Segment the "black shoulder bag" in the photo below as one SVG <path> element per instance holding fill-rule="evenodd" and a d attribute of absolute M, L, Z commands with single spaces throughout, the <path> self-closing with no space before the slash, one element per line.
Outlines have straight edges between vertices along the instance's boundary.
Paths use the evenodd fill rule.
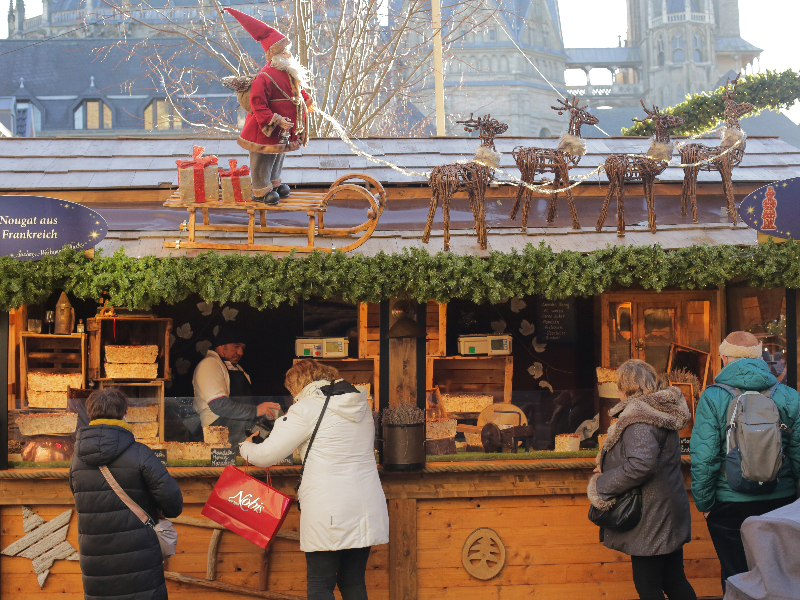
<path fill-rule="evenodd" d="M 334 395 L 334 382 L 330 381 L 321 413 L 309 441 L 301 469 L 298 481 L 295 487 L 295 492 L 297 501 L 298 511 L 301 511 L 299 496 L 299 491 L 301 484 L 304 471 L 309 453 L 329 402 L 332 395 Z"/>

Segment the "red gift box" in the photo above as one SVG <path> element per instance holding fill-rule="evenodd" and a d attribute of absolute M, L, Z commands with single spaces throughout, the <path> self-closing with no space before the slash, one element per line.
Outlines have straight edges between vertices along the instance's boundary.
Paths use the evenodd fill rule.
<path fill-rule="evenodd" d="M 267 546 L 284 522 L 293 499 L 273 488 L 269 485 L 250 476 L 234 466 L 226 466 L 203 509 L 201 514 L 263 548 Z"/>
<path fill-rule="evenodd" d="M 179 190 L 182 201 L 188 203 L 200 203 L 208 201 L 219 201 L 218 160 L 216 156 L 201 156 L 206 148 L 198 146 L 193 146 L 193 160 L 176 160 L 179 178 Z"/>
<path fill-rule="evenodd" d="M 219 172 L 222 190 L 222 202 L 245 202 L 250 200 L 252 195 L 251 188 L 251 184 L 250 171 L 247 165 L 237 168 L 237 159 L 229 159 L 230 169 L 221 169 Z"/>

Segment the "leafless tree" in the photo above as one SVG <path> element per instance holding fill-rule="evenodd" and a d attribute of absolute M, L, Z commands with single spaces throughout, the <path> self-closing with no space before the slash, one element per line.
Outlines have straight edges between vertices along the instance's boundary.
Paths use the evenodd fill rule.
<path fill-rule="evenodd" d="M 413 135 L 427 124 L 411 118 L 420 89 L 431 82 L 433 67 L 430 3 L 423 0 L 404 0 L 393 5 L 389 0 L 320 0 L 296 0 L 293 6 L 270 0 L 261 3 L 239 5 L 235 7 L 269 23 L 292 38 L 295 56 L 315 74 L 311 85 L 316 104 L 339 121 L 354 135 Z M 241 41 L 250 38 L 231 18 L 224 19 L 219 0 L 197 0 L 195 5 L 156 7 L 146 1 L 132 5 L 121 0 L 106 0 L 95 11 L 106 27 L 118 27 L 123 37 L 99 52 L 105 60 L 123 51 L 124 60 L 141 60 L 144 67 L 140 79 L 148 78 L 164 95 L 163 111 L 153 117 L 153 127 L 191 127 L 209 132 L 234 133 L 240 129 L 243 116 L 233 97 L 220 97 L 218 82 L 223 76 L 255 74 L 263 62 L 263 55 L 249 55 Z M 468 31 L 483 28 L 492 20 L 497 8 L 488 6 L 485 0 L 463 0 L 444 10 L 442 29 L 446 61 L 453 58 L 451 50 Z M 312 113 L 311 136 L 334 136 L 330 123 Z M 126 82 L 129 89 L 137 88 L 136 80 Z"/>

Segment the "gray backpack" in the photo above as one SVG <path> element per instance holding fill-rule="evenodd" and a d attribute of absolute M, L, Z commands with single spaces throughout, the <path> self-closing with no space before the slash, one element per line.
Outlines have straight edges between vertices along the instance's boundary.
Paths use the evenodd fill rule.
<path fill-rule="evenodd" d="M 771 398 L 778 384 L 767 390 L 761 391 L 744 391 L 719 383 L 713 385 L 724 389 L 734 396 L 729 405 L 727 414 L 725 471 L 727 480 L 733 490 L 749 494 L 768 494 L 775 490 L 778 480 L 778 473 L 783 464 L 782 433 L 790 430 L 781 421 L 777 406 Z"/>

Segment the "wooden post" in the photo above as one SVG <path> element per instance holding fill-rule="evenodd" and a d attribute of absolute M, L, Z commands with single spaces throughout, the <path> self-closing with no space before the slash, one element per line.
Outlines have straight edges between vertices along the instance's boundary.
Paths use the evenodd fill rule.
<path fill-rule="evenodd" d="M 431 0 L 431 7 L 432 11 L 433 43 L 434 73 L 436 121 L 437 136 L 444 137 L 446 133 L 444 99 L 443 74 L 443 62 L 441 9 L 440 0 Z"/>
<path fill-rule="evenodd" d="M 390 299 L 385 299 L 380 302 L 380 319 L 379 372 L 380 381 L 385 384 L 380 386 L 379 405 L 380 411 L 389 406 L 389 372 L 389 342 L 388 333 L 390 326 Z"/>
<path fill-rule="evenodd" d="M 8 437 L 9 417 L 8 386 L 9 322 L 9 317 L 8 312 L 0 312 L 0 362 L 3 366 L 0 370 L 0 389 L 4 389 L 6 396 L 6 400 L 1 404 L 4 405 L 0 409 L 0 470 L 8 470 Z"/>
<path fill-rule="evenodd" d="M 415 366 L 416 374 L 416 405 L 424 411 L 426 408 L 426 370 L 427 362 L 426 358 L 427 344 L 427 335 L 416 339 L 416 362 Z M 422 324 L 425 329 L 427 320 L 427 303 L 419 303 L 417 307 L 416 316 L 417 322 Z"/>
<path fill-rule="evenodd" d="M 393 600 L 417 600 L 417 512 L 415 499 L 393 499 L 388 502 L 390 525 L 389 556 L 389 597 Z"/>

